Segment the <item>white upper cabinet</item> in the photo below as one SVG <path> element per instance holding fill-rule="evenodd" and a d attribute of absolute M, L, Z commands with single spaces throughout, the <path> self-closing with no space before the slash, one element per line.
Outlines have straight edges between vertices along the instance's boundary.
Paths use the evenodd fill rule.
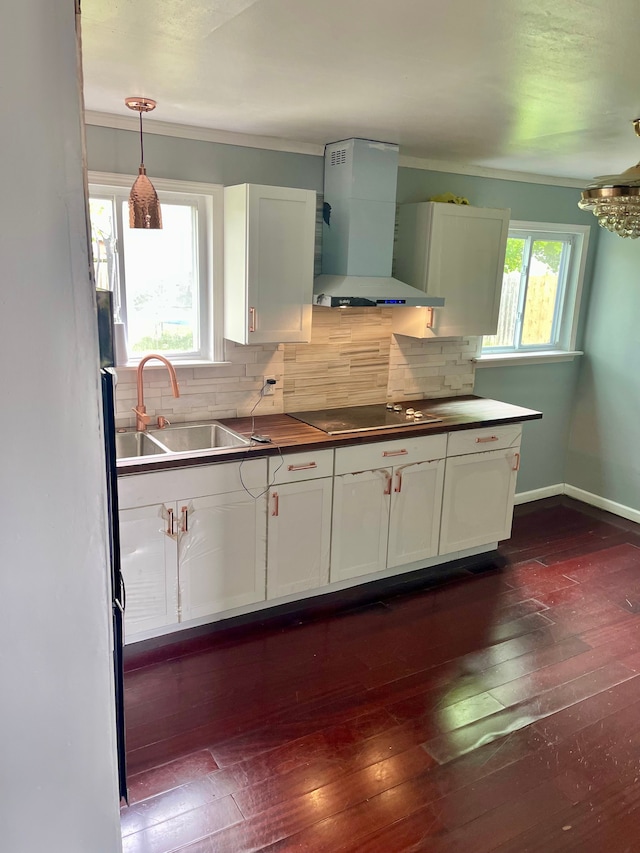
<path fill-rule="evenodd" d="M 425 202 L 401 205 L 399 209 L 395 274 L 399 279 L 432 295 L 444 297 L 445 306 L 434 310 L 433 327 L 428 326 L 429 309 L 409 308 L 394 308 L 393 333 L 423 338 L 494 334 L 497 330 L 502 280 L 510 213 L 508 209 L 491 209 L 444 203 Z"/>
<path fill-rule="evenodd" d="M 224 337 L 242 344 L 265 343 L 309 342 L 311 334 L 311 326 L 314 256 L 316 193 L 308 190 L 244 184 L 224 188 Z"/>

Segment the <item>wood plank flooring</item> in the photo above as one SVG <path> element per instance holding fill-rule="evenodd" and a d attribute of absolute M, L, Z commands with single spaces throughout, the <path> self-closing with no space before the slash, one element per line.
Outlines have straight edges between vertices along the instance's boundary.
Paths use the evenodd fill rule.
<path fill-rule="evenodd" d="M 249 851 L 490 853 L 638 853 L 640 843 L 640 526 L 563 497 L 517 507 L 512 538 L 500 548 L 508 565 L 487 571 L 465 570 L 445 583 L 333 613 L 246 627 L 204 638 L 187 654 L 184 644 L 164 649 L 153 662 L 131 663 L 125 681 L 130 803 L 121 813 L 124 853 L 243 853 Z"/>

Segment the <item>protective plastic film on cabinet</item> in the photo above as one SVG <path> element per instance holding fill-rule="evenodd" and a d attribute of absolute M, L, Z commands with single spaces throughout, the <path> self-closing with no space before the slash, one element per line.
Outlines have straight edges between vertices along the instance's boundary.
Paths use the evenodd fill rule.
<path fill-rule="evenodd" d="M 180 621 L 184 622 L 265 600 L 266 530 L 265 496 L 256 498 L 243 490 L 235 492 L 208 496 L 177 503 L 179 523 L 178 570 L 180 593 Z"/>

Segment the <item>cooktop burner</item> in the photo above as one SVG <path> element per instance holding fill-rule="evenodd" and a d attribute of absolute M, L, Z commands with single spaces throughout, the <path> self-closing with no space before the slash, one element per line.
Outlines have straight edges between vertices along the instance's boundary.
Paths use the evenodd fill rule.
<path fill-rule="evenodd" d="M 291 417 L 323 431 L 330 435 L 378 430 L 406 426 L 413 426 L 441 421 L 442 418 L 420 412 L 411 407 L 406 409 L 398 404 L 393 409 L 381 404 L 359 406 L 287 413 Z"/>

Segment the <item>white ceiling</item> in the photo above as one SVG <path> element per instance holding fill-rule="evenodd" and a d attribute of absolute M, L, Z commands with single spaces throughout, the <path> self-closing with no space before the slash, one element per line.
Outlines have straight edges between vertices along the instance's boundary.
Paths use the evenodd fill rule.
<path fill-rule="evenodd" d="M 638 0 L 82 0 L 83 57 L 86 109 L 103 113 L 133 116 L 123 105 L 126 95 L 143 95 L 158 100 L 158 109 L 144 122 L 161 121 L 319 145 L 354 136 L 399 143 L 402 155 L 539 174 L 584 179 L 620 171 L 640 160 L 640 144 L 630 122 L 640 114 L 640 5 Z"/>

